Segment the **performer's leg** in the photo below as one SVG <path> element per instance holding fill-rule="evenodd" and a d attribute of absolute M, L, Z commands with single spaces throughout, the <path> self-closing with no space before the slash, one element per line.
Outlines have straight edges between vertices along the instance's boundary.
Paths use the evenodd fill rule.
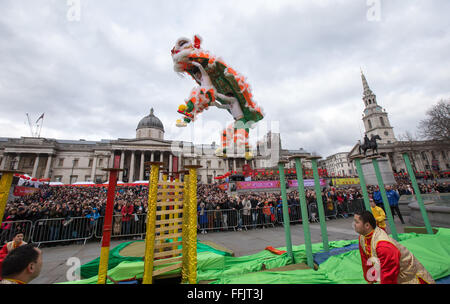
<path fill-rule="evenodd" d="M 396 209 L 396 213 L 397 213 L 402 223 L 402 224 L 406 224 L 405 223 L 402 216 L 398 205 L 394 207 Z"/>

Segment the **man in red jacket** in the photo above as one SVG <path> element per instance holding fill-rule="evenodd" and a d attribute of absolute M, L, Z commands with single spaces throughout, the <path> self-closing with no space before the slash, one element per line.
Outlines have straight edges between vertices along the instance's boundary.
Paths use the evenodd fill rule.
<path fill-rule="evenodd" d="M 124 205 L 121 211 L 122 217 L 122 221 L 123 227 L 124 229 L 122 234 L 126 235 L 130 234 L 131 227 L 132 215 L 134 211 L 134 207 L 131 203 L 130 201 L 127 201 L 126 205 Z"/>
<path fill-rule="evenodd" d="M 23 245 L 28 244 L 22 240 L 24 236 L 22 232 L 17 232 L 14 237 L 13 240 L 4 245 L 2 249 L 0 251 L 0 280 L 1 278 L 1 271 L 3 262 L 6 257 L 12 250 Z"/>
<path fill-rule="evenodd" d="M 435 282 L 429 273 L 424 267 L 407 248 L 400 244 L 395 240 L 387 235 L 387 233 L 376 225 L 376 220 L 370 211 L 364 211 L 355 213 L 354 220 L 354 228 L 356 232 L 360 234 L 359 243 L 364 279 L 369 283 L 374 283 L 379 282 L 382 284 L 434 284 Z"/>

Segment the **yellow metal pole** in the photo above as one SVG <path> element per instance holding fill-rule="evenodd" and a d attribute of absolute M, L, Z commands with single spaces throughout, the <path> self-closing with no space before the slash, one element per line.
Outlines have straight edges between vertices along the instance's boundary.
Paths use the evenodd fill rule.
<path fill-rule="evenodd" d="M 143 284 L 152 284 L 154 254 L 155 236 L 156 209 L 157 203 L 158 180 L 159 178 L 159 166 L 163 164 L 160 162 L 149 162 L 151 169 L 149 182 L 148 201 L 147 221 L 146 228 L 145 248 L 144 265 Z"/>
<path fill-rule="evenodd" d="M 182 191 L 182 187 L 175 185 L 174 188 L 177 191 Z M 176 219 L 180 218 L 179 217 L 178 214 L 173 214 L 173 218 Z M 179 210 L 178 206 L 179 205 L 174 205 L 174 210 Z M 173 242 L 177 242 L 178 240 L 178 238 L 173 238 Z M 177 177 L 175 180 L 175 183 L 178 183 L 179 181 L 179 179 Z M 174 203 L 174 204 L 178 203 L 177 200 L 173 199 Z M 171 233 L 175 233 L 179 231 L 172 230 Z M 178 196 L 180 192 L 175 192 L 177 196 Z M 175 224 L 176 223 L 172 223 L 173 227 Z M 174 248 L 172 249 L 177 249 L 175 248 Z M 175 255 L 172 256 L 175 257 Z"/>
<path fill-rule="evenodd" d="M 167 201 L 167 193 L 165 192 L 163 192 L 161 196 L 162 197 L 162 201 Z M 163 174 L 162 178 L 163 180 L 163 182 L 167 182 L 167 175 Z M 161 215 L 161 220 L 165 220 L 167 219 L 167 215 Z M 161 210 L 167 210 L 168 208 L 167 206 L 163 206 L 162 205 Z M 163 252 L 165 248 L 161 247 L 160 247 L 159 252 Z M 163 239 L 162 239 L 160 240 L 160 244 L 162 244 L 166 241 Z M 167 186 L 163 184 L 162 189 L 166 189 L 167 187 Z M 161 232 L 161 234 L 166 234 L 169 232 L 167 231 L 163 231 L 165 232 Z M 163 226 L 167 227 L 168 225 L 166 224 Z"/>
<path fill-rule="evenodd" d="M 2 176 L 0 180 L 0 226 L 2 223 L 6 206 L 9 194 L 13 179 L 13 174 L 16 173 L 20 173 L 16 171 L 6 170 L 1 170 L 0 172 Z"/>
<path fill-rule="evenodd" d="M 187 242 L 188 247 L 187 251 L 188 255 L 188 280 L 189 284 L 197 284 L 197 169 L 201 167 L 197 165 L 192 165 L 190 166 L 185 166 L 189 171 L 189 205 L 187 206 L 189 210 L 188 225 L 187 227 L 188 231 L 188 238 Z"/>
<path fill-rule="evenodd" d="M 188 259 L 187 248 L 188 232 L 187 225 L 188 227 L 189 209 L 189 175 L 189 171 L 184 171 L 183 192 L 183 204 L 182 227 L 182 283 L 188 283 Z"/>

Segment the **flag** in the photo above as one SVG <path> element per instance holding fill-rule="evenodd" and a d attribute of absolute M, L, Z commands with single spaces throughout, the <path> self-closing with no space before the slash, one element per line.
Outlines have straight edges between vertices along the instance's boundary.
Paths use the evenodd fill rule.
<path fill-rule="evenodd" d="M 37 119 L 36 123 L 41 119 L 43 119 L 44 118 L 44 114 L 46 113 L 44 113 Z"/>

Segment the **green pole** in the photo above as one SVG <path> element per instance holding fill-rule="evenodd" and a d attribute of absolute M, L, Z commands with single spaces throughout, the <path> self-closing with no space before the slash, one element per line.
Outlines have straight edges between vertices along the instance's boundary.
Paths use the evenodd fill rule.
<path fill-rule="evenodd" d="M 360 186 L 362 190 L 364 201 L 365 208 L 370 212 L 372 212 L 369 200 L 369 196 L 368 194 L 366 185 L 363 171 L 361 165 L 360 160 L 361 159 L 357 157 L 354 159 L 357 171 L 360 181 Z"/>
<path fill-rule="evenodd" d="M 310 268 L 314 269 L 314 264 L 312 250 L 311 237 L 309 223 L 307 207 L 306 200 L 304 185 L 302 165 L 301 166 L 301 161 L 299 157 L 294 157 L 295 162 L 298 185 L 299 196 L 301 211 L 303 231 L 304 231 L 305 248 L 307 260 L 307 264 Z"/>
<path fill-rule="evenodd" d="M 415 193 L 416 199 L 420 208 L 421 212 L 425 225 L 428 234 L 433 234 L 433 231 L 428 218 L 425 206 L 424 205 L 421 195 L 420 190 L 417 183 L 414 172 L 412 168 L 408 154 L 405 152 L 403 152 L 402 155 L 404 159 L 412 184 Z"/>
<path fill-rule="evenodd" d="M 280 186 L 282 198 L 282 203 L 283 215 L 285 235 L 286 244 L 288 255 L 290 258 L 293 264 L 295 263 L 293 255 L 291 237 L 290 225 L 290 221 L 288 207 L 286 189 L 285 177 L 284 172 L 284 162 L 279 162 L 278 164 L 280 179 Z"/>
<path fill-rule="evenodd" d="M 393 237 L 396 241 L 399 241 L 395 224 L 392 215 L 390 206 L 387 197 L 384 185 L 380 171 L 379 166 L 376 155 L 375 157 L 371 157 L 374 168 L 382 198 L 385 209 L 385 212 L 388 218 L 388 220 Z"/>
<path fill-rule="evenodd" d="M 317 159 L 320 159 L 320 157 L 312 157 L 308 158 L 310 159 L 312 163 L 315 186 L 316 198 L 318 208 L 320 225 L 324 251 L 329 252 L 327 229 L 325 221 L 325 215 L 322 198 L 320 186 L 320 182 L 318 172 L 317 163 Z"/>

